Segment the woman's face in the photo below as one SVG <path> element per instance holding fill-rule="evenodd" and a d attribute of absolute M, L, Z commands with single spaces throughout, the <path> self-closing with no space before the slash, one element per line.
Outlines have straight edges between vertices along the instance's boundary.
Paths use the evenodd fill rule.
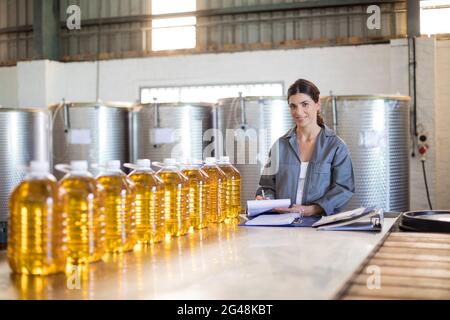
<path fill-rule="evenodd" d="M 309 95 L 302 93 L 298 93 L 289 97 L 289 106 L 291 114 L 298 127 L 307 127 L 317 123 L 317 114 L 320 109 L 320 103 L 315 103 Z"/>

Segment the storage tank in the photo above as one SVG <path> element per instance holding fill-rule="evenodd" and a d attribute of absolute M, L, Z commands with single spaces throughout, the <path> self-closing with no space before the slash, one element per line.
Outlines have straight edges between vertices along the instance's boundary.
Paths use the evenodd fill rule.
<path fill-rule="evenodd" d="M 130 116 L 133 105 L 129 103 L 109 102 L 111 103 L 96 102 L 92 103 L 66 103 L 55 106 L 52 106 L 53 116 L 53 160 L 54 164 L 63 163 L 68 163 L 72 160 L 87 160 L 89 165 L 105 163 L 110 160 L 120 160 L 122 163 L 130 161 Z M 55 170 L 55 174 L 57 178 L 61 178 L 64 174 Z M 88 168 L 94 175 L 98 173 L 98 169 Z"/>
<path fill-rule="evenodd" d="M 13 108 L 0 108 L 0 247 L 4 248 L 7 238 L 8 204 L 10 193 L 18 183 L 19 184 L 26 174 L 24 167 L 29 165 L 30 160 L 35 160 L 50 161 L 50 136 L 49 132 L 50 124 L 50 114 L 47 110 L 39 109 Z"/>
<path fill-rule="evenodd" d="M 374 206 L 382 208 L 386 211 L 409 211 L 409 142 L 410 98 L 403 96 L 333 96 L 321 98 L 322 110 L 326 124 L 336 132 L 346 143 L 350 150 L 354 168 L 356 188 L 356 192 L 347 207 L 348 209 L 363 206 Z"/>
<path fill-rule="evenodd" d="M 211 142 L 203 139 L 207 130 L 212 129 L 212 104 L 202 103 L 153 103 L 151 104 L 143 104 L 132 113 L 132 161 L 142 158 L 148 158 L 152 160 L 161 162 L 166 158 L 173 158 L 177 159 L 188 158 L 195 160 L 203 160 L 203 151 Z"/>
<path fill-rule="evenodd" d="M 294 122 L 291 116 L 288 106 L 287 101 L 285 97 L 238 97 L 234 98 L 228 98 L 219 100 L 215 112 L 215 120 L 216 126 L 222 134 L 223 139 L 217 139 L 216 147 L 219 155 L 227 154 L 230 159 L 241 174 L 241 202 L 242 208 L 246 208 L 246 200 L 254 200 L 256 191 L 259 185 L 260 176 L 267 159 L 272 144 L 294 126 Z"/>

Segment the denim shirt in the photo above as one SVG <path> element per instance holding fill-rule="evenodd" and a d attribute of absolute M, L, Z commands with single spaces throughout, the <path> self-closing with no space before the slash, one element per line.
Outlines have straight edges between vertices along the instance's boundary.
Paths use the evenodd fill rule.
<path fill-rule="evenodd" d="M 344 141 L 335 134 L 332 130 L 325 126 L 321 126 L 322 128 L 317 138 L 312 157 L 309 163 L 306 174 L 302 200 L 302 204 L 307 205 L 317 204 L 323 209 L 326 215 L 331 215 L 339 212 L 349 202 L 355 191 L 353 167 L 349 151 Z M 260 179 L 260 186 L 255 195 L 262 195 L 262 189 L 268 198 L 291 199 L 291 203 L 295 204 L 301 166 L 300 155 L 297 142 L 296 127 L 294 127 L 276 141 L 269 154 L 269 158 Z"/>

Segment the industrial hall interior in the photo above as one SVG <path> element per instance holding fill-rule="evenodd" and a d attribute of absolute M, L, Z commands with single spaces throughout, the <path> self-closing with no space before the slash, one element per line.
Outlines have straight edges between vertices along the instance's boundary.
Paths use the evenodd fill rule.
<path fill-rule="evenodd" d="M 0 300 L 179 300 L 182 307 L 171 310 L 175 315 L 210 315 L 218 310 L 197 308 L 188 300 L 269 300 L 277 309 L 276 300 L 450 300 L 450 0 L 0 0 Z M 269 304 L 225 305 L 226 315 L 271 315 Z"/>

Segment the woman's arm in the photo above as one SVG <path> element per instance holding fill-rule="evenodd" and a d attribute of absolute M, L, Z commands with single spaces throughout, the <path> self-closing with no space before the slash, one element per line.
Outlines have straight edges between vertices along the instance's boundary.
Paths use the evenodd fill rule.
<path fill-rule="evenodd" d="M 331 169 L 331 173 L 332 179 L 330 188 L 326 194 L 321 198 L 313 202 L 320 206 L 327 215 L 330 215 L 336 213 L 349 202 L 355 191 L 354 176 L 353 168 L 351 159 L 348 148 L 345 144 L 341 144 L 338 149 L 332 162 Z"/>

